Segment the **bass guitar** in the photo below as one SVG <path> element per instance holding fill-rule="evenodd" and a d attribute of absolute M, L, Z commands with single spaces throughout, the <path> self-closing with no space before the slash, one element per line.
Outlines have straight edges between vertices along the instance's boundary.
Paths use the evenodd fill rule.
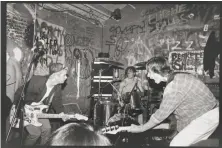
<path fill-rule="evenodd" d="M 127 132 L 128 129 L 132 127 L 130 126 L 123 126 L 119 127 L 118 125 L 114 126 L 106 127 L 102 129 L 101 128 L 101 132 L 104 134 L 116 134 L 120 132 Z M 170 129 L 170 127 L 168 123 L 163 123 L 161 124 L 160 124 L 154 127 L 153 129 Z"/>

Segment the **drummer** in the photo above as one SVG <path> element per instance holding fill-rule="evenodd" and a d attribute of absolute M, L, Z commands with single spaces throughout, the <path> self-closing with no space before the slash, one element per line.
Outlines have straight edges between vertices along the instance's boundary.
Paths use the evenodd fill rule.
<path fill-rule="evenodd" d="M 127 92 L 131 92 L 133 88 L 137 90 L 137 92 L 141 95 L 139 96 L 143 96 L 144 90 L 142 86 L 141 78 L 140 80 L 137 76 L 136 78 L 136 68 L 132 66 L 130 66 L 126 68 L 125 73 L 125 78 L 120 84 L 120 86 L 119 91 L 121 96 L 118 97 L 118 100 L 121 106 L 125 105 L 124 104 L 124 100 L 123 100 L 125 95 L 126 95 Z"/>
<path fill-rule="evenodd" d="M 121 106 L 118 114 L 116 114 L 112 117 L 109 119 L 109 123 L 114 122 L 117 120 L 119 120 L 123 117 L 121 113 L 123 113 L 123 108 L 124 110 L 126 109 L 126 105 L 129 105 L 126 102 L 127 97 L 127 93 L 129 94 L 134 88 L 138 93 L 141 96 L 145 95 L 144 94 L 144 90 L 142 86 L 142 84 L 140 78 L 136 77 L 136 68 L 132 66 L 130 66 L 126 68 L 125 73 L 125 78 L 120 84 L 118 99 L 120 106 Z M 143 116 L 144 115 L 140 114 L 137 119 L 136 119 L 129 117 L 131 121 L 136 122 L 140 124 L 143 124 L 143 122 L 141 118 L 143 118 Z M 143 108 L 142 110 L 144 110 Z M 136 121 L 137 120 L 139 121 Z"/>

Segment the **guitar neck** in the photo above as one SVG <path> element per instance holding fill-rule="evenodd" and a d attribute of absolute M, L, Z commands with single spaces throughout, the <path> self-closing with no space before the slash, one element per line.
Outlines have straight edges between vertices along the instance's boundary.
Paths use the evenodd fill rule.
<path fill-rule="evenodd" d="M 57 114 L 38 114 L 37 117 L 40 118 L 63 118 L 64 116 L 68 116 L 64 114 L 63 115 Z"/>

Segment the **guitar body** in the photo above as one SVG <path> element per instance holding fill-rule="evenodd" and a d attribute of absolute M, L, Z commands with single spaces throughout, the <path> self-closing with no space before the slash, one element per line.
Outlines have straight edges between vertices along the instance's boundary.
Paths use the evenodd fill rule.
<path fill-rule="evenodd" d="M 26 105 L 24 106 L 25 110 L 25 114 L 24 118 L 25 122 L 27 122 L 29 123 L 25 125 L 27 126 L 29 124 L 39 127 L 40 126 L 42 126 L 42 123 L 38 122 L 38 118 L 37 115 L 43 112 L 44 109 L 48 109 L 48 106 L 46 105 L 30 106 L 32 105 Z"/>
<path fill-rule="evenodd" d="M 35 106 L 29 105 L 26 104 L 24 107 L 25 112 L 24 113 L 24 126 L 30 125 L 30 124 L 38 127 L 41 126 L 42 126 L 42 124 L 38 122 L 38 119 L 37 114 L 42 113 L 44 109 L 46 109 L 49 107 L 46 105 L 39 105 Z M 13 105 L 10 112 L 10 122 L 14 128 L 19 128 L 20 120 L 21 119 L 15 118 L 13 122 L 12 120 L 15 112 L 16 111 L 15 106 L 16 105 Z"/>

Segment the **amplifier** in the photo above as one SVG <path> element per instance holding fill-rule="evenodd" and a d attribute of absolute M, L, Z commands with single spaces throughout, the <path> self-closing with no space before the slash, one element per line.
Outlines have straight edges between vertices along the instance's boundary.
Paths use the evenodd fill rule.
<path fill-rule="evenodd" d="M 102 70 L 102 71 L 101 75 L 104 76 L 113 76 L 113 68 L 111 67 L 112 66 L 104 62 L 96 61 L 92 64 L 92 71 L 91 75 L 94 76 L 99 76 L 99 71 Z"/>
<path fill-rule="evenodd" d="M 112 79 L 100 79 L 102 80 L 97 79 L 93 79 L 91 83 L 91 91 L 90 93 L 95 95 L 99 93 L 99 80 L 100 82 L 100 86 L 101 90 L 100 88 L 100 93 L 105 95 L 106 93 L 106 97 L 108 94 L 108 96 L 112 96 L 113 91 L 113 87 L 111 86 L 110 82 L 112 82 Z"/>

